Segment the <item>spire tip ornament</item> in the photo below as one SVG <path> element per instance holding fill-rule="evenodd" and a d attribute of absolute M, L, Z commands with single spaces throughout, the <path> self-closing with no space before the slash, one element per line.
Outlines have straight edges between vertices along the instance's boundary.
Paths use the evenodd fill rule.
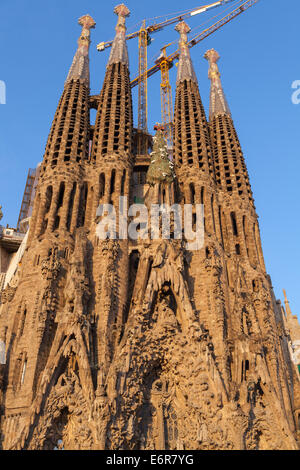
<path fill-rule="evenodd" d="M 81 25 L 83 28 L 88 29 L 94 29 L 96 25 L 96 23 L 93 18 L 89 15 L 87 15 L 89 14 L 85 15 L 80 18 L 79 17 L 78 24 Z"/>
<path fill-rule="evenodd" d="M 220 58 L 220 56 L 215 49 L 210 49 L 205 53 L 204 58 L 209 62 L 209 66 L 208 77 L 211 81 L 210 104 L 210 119 L 217 115 L 226 114 L 231 116 L 230 110 L 223 90 L 220 77 L 221 75 L 217 63 Z"/>
<path fill-rule="evenodd" d="M 107 67 L 115 63 L 119 62 L 129 66 L 128 54 L 125 35 L 126 33 L 126 17 L 130 17 L 130 11 L 125 4 L 118 4 L 114 9 L 114 13 L 118 16 L 118 20 L 116 28 L 116 35 L 112 45 L 110 56 Z"/>
<path fill-rule="evenodd" d="M 180 53 L 178 68 L 177 80 L 177 84 L 184 80 L 189 80 L 193 81 L 197 84 L 197 80 L 196 76 L 191 59 L 190 54 L 188 43 L 188 35 L 191 30 L 190 26 L 184 21 L 180 21 L 175 27 L 175 29 L 180 35 L 179 45 Z"/>
<path fill-rule="evenodd" d="M 90 37 L 91 33 L 90 30 L 96 27 L 96 23 L 93 18 L 89 15 L 85 15 L 78 19 L 78 24 L 82 27 L 82 31 L 80 36 L 78 40 L 78 47 L 71 66 L 66 82 L 66 84 L 72 80 L 77 79 L 85 83 L 89 88 L 89 48 L 91 41 Z"/>
<path fill-rule="evenodd" d="M 114 9 L 114 13 L 120 17 L 124 17 L 125 18 L 130 16 L 130 11 L 125 4 L 118 4 Z"/>

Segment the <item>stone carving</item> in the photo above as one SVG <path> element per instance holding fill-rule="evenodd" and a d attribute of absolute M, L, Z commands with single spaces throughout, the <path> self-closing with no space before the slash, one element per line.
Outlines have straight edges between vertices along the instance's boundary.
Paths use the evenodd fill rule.
<path fill-rule="evenodd" d="M 158 130 L 154 155 L 138 155 L 132 144 L 134 135 L 125 21 L 130 11 L 122 4 L 114 9 L 118 16 L 117 30 L 105 76 L 103 89 L 96 100 L 90 100 L 88 52 L 94 21 L 87 15 L 79 19 L 83 29 L 78 48 L 53 123 L 40 173 L 26 250 L 17 274 L 2 293 L 0 311 L 0 335 L 5 348 L 5 364 L 0 364 L 0 438 L 2 449 L 113 450 L 269 450 L 298 449 L 296 423 L 300 408 L 299 380 L 292 362 L 283 311 L 276 302 L 264 265 L 257 219 L 248 176 L 242 152 L 221 84 L 216 51 L 208 51 L 212 86 L 210 123 L 206 119 L 188 46 L 188 25 L 182 21 L 176 28 L 180 35 L 179 60 L 174 121 L 174 163 L 169 161 L 162 131 Z M 135 197 L 135 182 L 145 177 L 148 168 L 149 191 L 145 190 L 147 205 L 167 200 L 180 204 L 191 201 L 204 206 L 205 246 L 190 252 L 185 241 L 171 238 L 100 240 L 97 236 L 96 206 L 101 202 L 117 204 L 121 195 L 131 200 Z M 88 112 L 93 105 L 98 106 L 95 126 L 91 129 Z M 94 142 L 89 146 L 91 133 Z"/>

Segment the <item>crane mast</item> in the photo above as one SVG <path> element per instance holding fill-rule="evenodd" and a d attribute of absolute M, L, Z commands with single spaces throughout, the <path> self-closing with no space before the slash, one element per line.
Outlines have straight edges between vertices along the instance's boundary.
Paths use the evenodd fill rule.
<path fill-rule="evenodd" d="M 147 141 L 143 136 L 147 131 L 147 118 L 148 114 L 147 105 L 147 100 L 148 96 L 147 91 L 147 49 L 149 38 L 148 32 L 146 28 L 146 21 L 144 20 L 141 28 L 139 32 L 139 76 L 138 103 L 138 154 L 146 154 L 146 149 Z"/>

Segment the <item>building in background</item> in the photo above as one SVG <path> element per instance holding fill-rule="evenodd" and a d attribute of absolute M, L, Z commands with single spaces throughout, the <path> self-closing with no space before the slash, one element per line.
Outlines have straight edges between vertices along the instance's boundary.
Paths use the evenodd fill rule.
<path fill-rule="evenodd" d="M 40 164 L 39 164 L 36 169 L 29 169 L 23 197 L 18 221 L 17 228 L 0 226 L 0 293 L 12 279 L 20 265 L 26 245 L 28 229 L 33 207 L 36 188 L 38 183 Z"/>

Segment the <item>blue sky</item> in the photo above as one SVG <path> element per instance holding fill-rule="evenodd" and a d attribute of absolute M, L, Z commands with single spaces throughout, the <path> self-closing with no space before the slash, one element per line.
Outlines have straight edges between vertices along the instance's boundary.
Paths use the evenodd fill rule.
<path fill-rule="evenodd" d="M 299 274 L 300 258 L 298 242 L 300 238 L 299 205 L 300 196 L 299 129 L 300 105 L 292 104 L 292 82 L 300 80 L 299 39 L 300 0 L 261 0 L 257 4 L 210 37 L 193 48 L 191 52 L 199 82 L 201 97 L 208 113 L 209 83 L 207 76 L 207 63 L 203 58 L 205 51 L 213 47 L 221 54 L 220 66 L 223 84 L 241 142 L 249 172 L 258 214 L 267 269 L 272 279 L 276 296 L 282 299 L 282 288 L 286 288 L 293 313 L 300 313 L 300 295 Z M 0 7 L 1 26 L 0 33 L 1 68 L 0 79 L 7 84 L 7 105 L 0 105 L 0 203 L 3 207 L 4 217 L 1 224 L 16 226 L 28 169 L 41 161 L 50 127 L 66 76 L 74 55 L 80 30 L 76 20 L 85 13 L 91 14 L 98 25 L 92 32 L 91 59 L 91 94 L 97 94 L 101 88 L 109 52 L 97 53 L 96 44 L 113 38 L 116 19 L 112 9 L 119 1 L 77 0 L 1 0 Z M 135 31 L 142 19 L 164 16 L 209 3 L 204 0 L 190 0 L 183 2 L 178 0 L 148 1 L 127 0 L 126 4 L 132 12 L 127 22 L 129 32 Z M 149 130 L 160 118 L 160 78 L 158 74 L 149 80 Z M 178 38 L 173 25 L 154 35 L 154 40 L 148 51 L 149 61 L 159 53 L 160 47 Z M 201 31 L 200 25 L 213 16 L 222 13 L 222 8 L 187 20 L 196 33 Z M 130 56 L 131 76 L 135 77 L 137 70 L 137 41 L 132 40 L 128 42 Z M 176 68 L 170 71 L 174 98 Z M 135 90 L 133 95 L 136 115 L 137 94 Z"/>

